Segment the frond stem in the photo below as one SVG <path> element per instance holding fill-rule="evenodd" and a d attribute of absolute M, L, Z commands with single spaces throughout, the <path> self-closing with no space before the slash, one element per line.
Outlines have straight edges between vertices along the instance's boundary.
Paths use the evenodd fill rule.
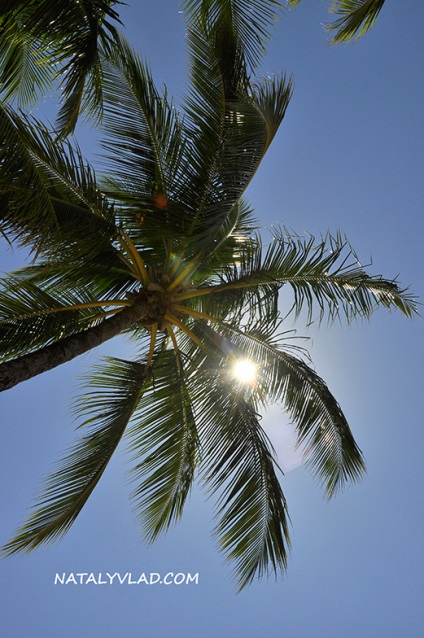
<path fill-rule="evenodd" d="M 167 289 L 167 292 L 171 292 L 187 277 L 188 277 L 197 269 L 200 256 L 200 253 L 192 260 L 189 263 L 180 273 L 170 284 Z"/>
<path fill-rule="evenodd" d="M 149 276 L 143 260 L 142 259 L 140 254 L 132 241 L 126 232 L 120 227 L 119 232 L 121 236 L 117 238 L 121 246 L 128 256 L 130 261 L 134 267 L 134 272 L 141 276 L 141 281 L 146 288 L 150 282 L 150 278 Z"/>
<path fill-rule="evenodd" d="M 186 307 L 187 306 L 174 305 L 173 308 L 177 311 L 183 313 L 192 317 L 200 318 L 214 323 L 222 323 L 214 317 L 210 316 L 205 313 Z"/>
<path fill-rule="evenodd" d="M 174 349 L 176 355 L 176 359 L 178 370 L 181 375 L 182 371 L 182 370 L 180 358 L 180 352 L 176 338 L 174 331 L 172 327 L 173 326 L 168 326 L 168 330 Z"/>
<path fill-rule="evenodd" d="M 149 350 L 145 369 L 147 373 L 147 371 L 151 365 L 154 353 L 154 349 L 156 344 L 157 332 L 157 325 L 155 322 L 151 327 L 151 334 Z"/>
<path fill-rule="evenodd" d="M 164 317 L 165 320 L 175 325 L 194 341 L 199 348 L 206 353 L 209 353 L 206 347 L 199 339 L 184 323 L 180 321 L 173 315 L 167 312 Z"/>
<path fill-rule="evenodd" d="M 86 309 L 91 308 L 109 306 L 115 306 L 119 307 L 132 305 L 131 301 L 117 300 L 106 300 L 102 301 L 90 302 L 57 308 L 54 308 L 42 310 L 1 320 L 0 323 L 7 321 L 14 321 L 56 313 L 61 312 Z"/>

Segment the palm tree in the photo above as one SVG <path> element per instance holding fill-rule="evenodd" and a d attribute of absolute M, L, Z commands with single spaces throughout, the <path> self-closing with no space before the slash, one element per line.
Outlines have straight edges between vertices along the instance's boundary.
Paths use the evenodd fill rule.
<path fill-rule="evenodd" d="M 385 0 L 332 0 L 328 11 L 341 17 L 326 25 L 329 31 L 337 31 L 331 42 L 334 43 L 348 42 L 361 37 L 373 27 L 384 4 Z M 301 0 L 289 0 L 289 5 L 295 6 L 299 4 Z"/>
<path fill-rule="evenodd" d="M 368 274 L 342 236 L 304 239 L 276 229 L 265 246 L 244 195 L 285 114 L 292 91 L 292 81 L 284 76 L 260 82 L 251 80 L 263 52 L 263 38 L 273 18 L 273 1 L 263 0 L 243 11 L 243 4 L 203 2 L 199 11 L 194 2 L 185 2 L 190 18 L 191 87 L 181 117 L 166 94 L 157 91 L 148 68 L 122 38 L 103 67 L 105 176 L 98 179 L 77 148 L 55 139 L 44 126 L 3 106 L 0 115 L 0 191 L 5 230 L 36 252 L 37 262 L 5 277 L 0 295 L 0 333 L 3 350 L 0 377 L 3 389 L 62 363 L 119 334 L 130 334 L 136 342 L 134 360 L 109 358 L 96 368 L 77 404 L 84 434 L 49 478 L 33 512 L 3 549 L 5 555 L 30 551 L 63 535 L 70 528 L 96 485 L 125 433 L 133 450 L 134 501 L 146 539 L 152 541 L 179 518 L 196 475 L 218 498 L 216 533 L 242 588 L 256 576 L 286 568 L 289 541 L 288 514 L 274 455 L 258 417 L 266 404 L 280 400 L 296 427 L 299 442 L 305 446 L 305 461 L 330 498 L 348 481 L 356 481 L 364 472 L 364 461 L 339 404 L 285 328 L 278 308 L 279 290 L 292 291 L 291 313 L 329 321 L 371 316 L 376 307 L 396 308 L 409 317 L 417 311 L 413 298 L 394 281 Z M 247 360 L 256 367 L 256 376 L 246 384 L 233 375 L 233 364 Z"/>
<path fill-rule="evenodd" d="M 72 133 L 81 110 L 88 109 L 91 115 L 101 113 L 102 103 L 102 58 L 114 45 L 117 35 L 115 23 L 120 21 L 114 7 L 120 3 L 113 0 L 60 0 L 3 0 L 0 9 L 0 25 L 2 36 L 0 42 L 0 81 L 2 100 L 17 100 L 20 107 L 24 108 L 36 102 L 44 92 L 59 89 L 62 104 L 57 123 L 58 132 L 63 135 Z"/>

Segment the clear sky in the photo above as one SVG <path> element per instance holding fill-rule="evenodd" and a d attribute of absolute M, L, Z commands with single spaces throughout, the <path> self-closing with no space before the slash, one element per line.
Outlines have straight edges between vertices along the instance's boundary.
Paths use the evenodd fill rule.
<path fill-rule="evenodd" d="M 366 638 L 421 638 L 424 582 L 422 462 L 424 431 L 422 403 L 423 322 L 379 311 L 370 323 L 297 330 L 311 337 L 310 348 L 318 373 L 325 379 L 344 410 L 368 464 L 368 477 L 328 504 L 303 466 L 287 471 L 282 481 L 292 521 L 292 548 L 286 577 L 257 582 L 237 596 L 228 566 L 210 536 L 212 507 L 200 490 L 195 490 L 182 522 L 150 548 L 141 544 L 131 510 L 124 452 L 117 454 L 74 526 L 61 543 L 27 557 L 7 559 L 0 563 L 0 633 L 7 638 L 97 636 L 255 637 L 269 634 L 289 638 Z M 280 221 L 298 233 L 319 234 L 340 229 L 349 239 L 364 263 L 372 256 L 374 272 L 398 278 L 423 299 L 423 111 L 424 97 L 422 32 L 424 5 L 416 0 L 387 0 L 374 30 L 356 44 L 331 48 L 321 24 L 327 20 L 326 1 L 304 0 L 297 9 L 282 16 L 264 64 L 263 74 L 286 70 L 295 76 L 295 94 L 280 131 L 248 192 L 263 227 Z M 2 444 L 0 455 L 1 524 L 0 542 L 6 542 L 22 518 L 44 476 L 73 439 L 73 424 L 68 410 L 79 375 L 88 369 L 99 350 L 1 396 Z M 121 13 L 129 37 L 151 63 L 157 82 L 165 82 L 178 100 L 185 88 L 184 22 L 176 0 L 131 0 Z M 198 585 L 53 585 L 55 572 L 132 573 L 135 580 L 144 572 L 199 574 Z M 283 433 L 287 418 L 274 406 L 263 422 L 277 448 L 283 466 L 286 452 Z M 21 258 L 2 245 L 0 268 L 4 271 L 18 264 Z M 119 342 L 103 346 L 102 353 L 120 355 L 124 346 Z M 84 132 L 86 149 L 92 146 L 92 134 Z"/>

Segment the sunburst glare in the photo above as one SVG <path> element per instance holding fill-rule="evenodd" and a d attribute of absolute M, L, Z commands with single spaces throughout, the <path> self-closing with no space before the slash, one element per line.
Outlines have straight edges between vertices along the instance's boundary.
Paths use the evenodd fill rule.
<path fill-rule="evenodd" d="M 236 362 L 233 366 L 232 372 L 234 377 L 240 382 L 247 384 L 251 384 L 255 382 L 257 377 L 257 365 L 249 359 L 241 359 Z"/>

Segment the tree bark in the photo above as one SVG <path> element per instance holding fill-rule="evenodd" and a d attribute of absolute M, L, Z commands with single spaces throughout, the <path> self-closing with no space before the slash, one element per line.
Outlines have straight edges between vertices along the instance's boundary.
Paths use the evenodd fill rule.
<path fill-rule="evenodd" d="M 91 327 L 79 333 L 64 338 L 50 345 L 16 359 L 0 364 L 0 392 L 11 388 L 20 383 L 58 366 L 102 344 L 138 322 L 152 319 L 152 313 L 157 309 L 149 296 L 144 296 L 130 306 L 126 307 L 120 312 L 96 326 Z"/>

